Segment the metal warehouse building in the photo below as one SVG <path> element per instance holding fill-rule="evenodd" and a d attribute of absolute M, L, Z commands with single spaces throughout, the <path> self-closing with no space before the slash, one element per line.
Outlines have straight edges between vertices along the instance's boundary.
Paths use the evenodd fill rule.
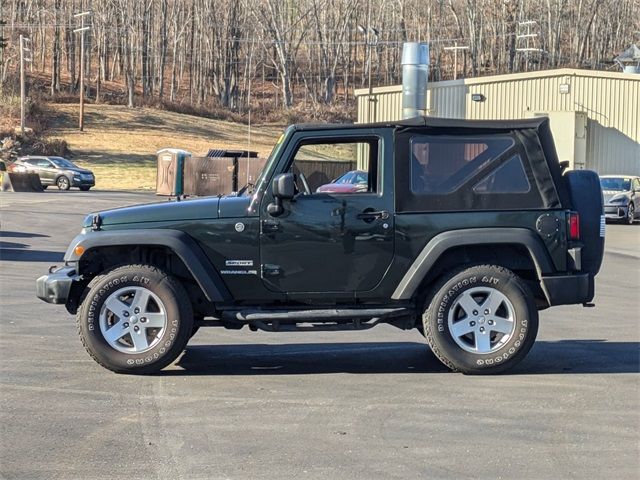
<path fill-rule="evenodd" d="M 549 117 L 560 160 L 568 160 L 573 168 L 586 168 L 595 170 L 601 174 L 640 174 L 640 74 L 571 69 L 551 70 L 428 83 L 427 91 L 427 115 L 435 117 L 477 119 L 511 119 L 544 116 Z M 402 85 L 374 88 L 370 98 L 368 89 L 356 90 L 359 122 L 396 120 L 402 118 Z"/>

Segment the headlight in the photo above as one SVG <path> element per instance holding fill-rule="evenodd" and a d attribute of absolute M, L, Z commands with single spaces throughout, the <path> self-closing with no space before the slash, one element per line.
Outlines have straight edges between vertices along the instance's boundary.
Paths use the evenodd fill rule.
<path fill-rule="evenodd" d="M 622 204 L 627 202 L 627 198 L 624 196 L 616 196 L 612 198 L 609 201 L 610 204 Z"/>
<path fill-rule="evenodd" d="M 73 178 L 73 179 L 78 181 L 82 179 L 80 178 L 82 177 L 74 175 Z"/>

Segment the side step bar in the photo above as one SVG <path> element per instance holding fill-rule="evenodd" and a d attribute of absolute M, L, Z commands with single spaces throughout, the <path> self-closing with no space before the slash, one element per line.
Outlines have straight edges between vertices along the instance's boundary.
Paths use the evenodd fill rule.
<path fill-rule="evenodd" d="M 380 323 L 390 323 L 395 325 L 400 320 L 399 328 L 405 328 L 404 323 L 408 324 L 406 319 L 412 319 L 412 310 L 405 308 L 335 308 L 331 309 L 294 310 L 260 309 L 250 309 L 223 312 L 222 320 L 225 324 L 248 325 L 251 330 L 278 331 L 296 331 L 323 330 L 327 331 L 342 330 L 362 330 L 371 328 Z"/>

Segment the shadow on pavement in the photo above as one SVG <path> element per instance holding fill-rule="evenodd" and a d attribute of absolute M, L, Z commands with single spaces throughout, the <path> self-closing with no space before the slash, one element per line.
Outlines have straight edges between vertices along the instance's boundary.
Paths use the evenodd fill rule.
<path fill-rule="evenodd" d="M 7 231 L 0 231 L 0 238 L 4 237 L 9 238 L 35 238 L 44 237 L 49 238 L 49 235 L 34 233 L 25 232 Z"/>
<path fill-rule="evenodd" d="M 513 369 L 514 374 L 599 374 L 624 373 L 640 373 L 640 342 L 611 342 L 601 339 L 591 339 L 589 340 L 574 340 L 542 341 L 536 342 L 526 359 L 517 367 Z"/>
<path fill-rule="evenodd" d="M 443 373 L 448 371 L 422 342 L 380 342 L 376 343 L 323 343 L 274 345 L 258 344 L 224 345 L 199 345 L 189 346 L 176 365 L 185 369 L 164 371 L 158 374 L 163 376 L 202 375 L 280 375 L 346 373 L 371 374 L 414 373 Z M 555 342 L 538 341 L 525 360 L 504 375 L 594 374 L 635 373 L 640 372 L 640 342 L 607 342 L 603 340 L 563 340 Z"/>
<path fill-rule="evenodd" d="M 0 242 L 0 260 L 5 261 L 30 262 L 59 262 L 63 260 L 64 252 L 49 251 L 43 250 L 35 250 L 25 249 L 21 247 L 15 248 L 6 248 L 5 244 L 9 242 Z"/>
<path fill-rule="evenodd" d="M 281 375 L 299 374 L 358 373 L 378 374 L 387 373 L 440 373 L 449 371 L 435 357 L 424 344 L 408 342 L 380 342 L 376 343 L 321 343 L 270 345 L 264 344 L 218 345 L 209 346 L 201 345 L 189 346 L 177 364 L 185 370 L 162 371 L 161 375 Z"/>

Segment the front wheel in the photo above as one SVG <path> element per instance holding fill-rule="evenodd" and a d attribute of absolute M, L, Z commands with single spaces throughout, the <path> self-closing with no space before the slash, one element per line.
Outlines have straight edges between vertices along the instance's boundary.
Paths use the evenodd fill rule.
<path fill-rule="evenodd" d="M 495 265 L 482 265 L 463 269 L 445 278 L 435 289 L 435 293 L 423 316 L 425 335 L 432 350 L 439 360 L 451 369 L 468 374 L 487 374 L 498 373 L 514 366 L 524 358 L 534 343 L 538 328 L 538 314 L 533 296 L 524 282 L 511 271 Z"/>
<path fill-rule="evenodd" d="M 634 224 L 635 216 L 635 207 L 633 203 L 630 203 L 628 207 L 627 212 L 626 223 L 630 225 Z"/>
<path fill-rule="evenodd" d="M 65 176 L 63 175 L 58 178 L 56 182 L 57 186 L 58 186 L 59 190 L 69 190 L 70 188 L 70 183 L 69 179 Z"/>
<path fill-rule="evenodd" d="M 77 315 L 77 322 L 79 334 L 86 349 L 95 361 L 106 368 L 118 373 L 145 374 L 153 373 L 173 362 L 185 347 L 193 329 L 193 314 L 190 302 L 184 300 L 188 296 L 182 285 L 174 278 L 154 267 L 145 265 L 131 265 L 117 268 L 92 280 Z"/>

